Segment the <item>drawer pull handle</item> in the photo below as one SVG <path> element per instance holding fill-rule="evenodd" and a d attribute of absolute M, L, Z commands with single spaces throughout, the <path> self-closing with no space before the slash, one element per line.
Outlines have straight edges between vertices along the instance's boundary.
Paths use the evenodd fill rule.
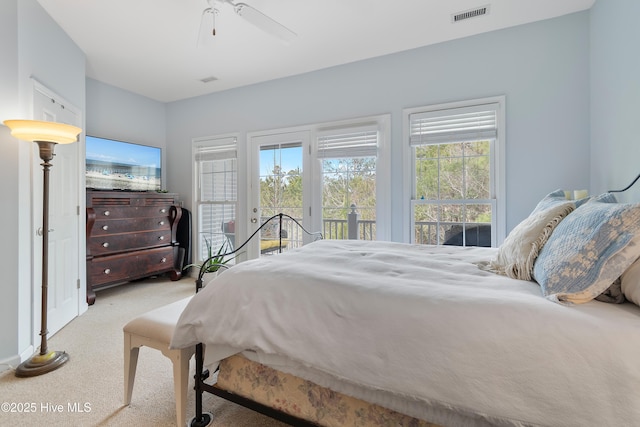
<path fill-rule="evenodd" d="M 160 221 L 159 224 L 161 226 L 162 226 L 166 223 L 164 221 Z"/>
<path fill-rule="evenodd" d="M 104 216 L 109 216 L 110 214 L 110 210 L 109 212 L 108 210 L 104 212 Z"/>
<path fill-rule="evenodd" d="M 161 259 L 161 263 L 166 263 L 167 259 L 168 258 L 164 257 Z"/>
<path fill-rule="evenodd" d="M 108 225 L 103 225 L 102 228 L 102 230 L 107 231 L 109 227 Z"/>
<path fill-rule="evenodd" d="M 109 243 L 108 242 L 105 242 L 101 245 L 105 248 L 108 248 L 109 247 Z"/>
<path fill-rule="evenodd" d="M 165 237 L 163 236 L 159 236 L 159 238 L 158 239 L 162 241 L 162 239 L 163 241 Z"/>
<path fill-rule="evenodd" d="M 160 209 L 161 214 L 162 213 L 166 213 L 167 212 L 165 208 L 161 208 L 163 209 Z"/>
<path fill-rule="evenodd" d="M 104 270 L 104 274 L 108 274 L 107 275 L 111 273 L 111 270 L 108 268 Z"/>

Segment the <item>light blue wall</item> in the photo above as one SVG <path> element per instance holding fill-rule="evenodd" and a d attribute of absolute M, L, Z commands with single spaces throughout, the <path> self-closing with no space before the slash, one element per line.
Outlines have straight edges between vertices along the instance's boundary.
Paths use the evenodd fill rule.
<path fill-rule="evenodd" d="M 166 131 L 165 104 L 92 79 L 86 78 L 87 115 L 86 126 L 89 135 L 127 141 L 161 147 L 165 147 Z"/>
<path fill-rule="evenodd" d="M 162 103 L 92 79 L 86 78 L 87 115 L 86 126 L 86 133 L 89 135 L 131 142 L 163 148 L 163 154 L 166 153 L 166 104 Z M 166 155 L 163 155 L 164 171 L 168 173 L 166 166 Z"/>
<path fill-rule="evenodd" d="M 231 132 L 246 132 L 385 113 L 392 115 L 392 240 L 402 240 L 403 207 L 408 203 L 403 199 L 402 158 L 406 143 L 402 138 L 402 108 L 499 95 L 506 95 L 506 179 L 507 227 L 508 231 L 527 216 L 541 197 L 556 188 L 587 188 L 589 183 L 589 12 L 582 12 L 554 19 L 516 27 L 297 76 L 171 103 L 167 110 L 167 134 L 169 162 L 170 176 L 168 188 L 181 194 L 189 206 L 191 202 L 192 182 L 191 138 Z"/>
<path fill-rule="evenodd" d="M 13 2 L 1 1 L 0 6 L 0 50 L 3 54 L 3 63 L 0 67 L 0 112 L 0 122 L 10 118 L 17 113 L 18 99 L 18 76 L 17 3 Z M 18 255 L 14 245 L 6 244 L 0 245 L 0 257 L 7 268 L 3 269 L 2 280 L 0 287 L 2 295 L 0 299 L 0 325 L 13 325 L 12 329 L 3 327 L 0 331 L 0 364 L 4 361 L 14 361 L 18 346 L 18 272 Z M 13 225 L 18 223 L 18 188 L 16 184 L 16 178 L 18 174 L 18 146 L 10 135 L 8 128 L 0 125 L 0 192 L 3 196 L 2 209 L 0 209 L 0 223 L 9 225 L 3 229 L 3 241 L 18 244 L 18 228 Z"/>
<path fill-rule="evenodd" d="M 0 5 L 0 44 L 3 55 L 0 74 L 0 120 L 32 117 L 33 77 L 84 111 L 85 107 L 85 55 L 61 29 L 35 0 L 1 0 Z M 22 355 L 31 356 L 33 350 L 31 337 L 33 329 L 32 322 L 31 264 L 32 242 L 35 228 L 31 222 L 31 173 L 33 145 L 19 142 L 10 136 L 8 129 L 3 126 L 0 130 L 0 169 L 2 198 L 1 221 L 6 225 L 0 250 L 4 266 L 1 285 L 0 312 L 0 364 L 7 363 L 16 364 Z"/>
<path fill-rule="evenodd" d="M 0 4 L 0 52 L 2 52 L 4 60 L 0 66 L 0 107 L 0 122 L 14 116 L 18 103 L 18 44 L 17 5 L 15 1 L 2 1 Z"/>
<path fill-rule="evenodd" d="M 591 10 L 591 154 L 591 186 L 593 191 L 597 193 L 612 189 L 622 189 L 640 173 L 640 139 L 638 131 L 640 120 L 640 56 L 638 48 L 640 37 L 640 27 L 636 19 L 640 14 L 640 2 L 636 0 L 598 0 Z M 619 200 L 640 202 L 640 182 L 626 192 L 618 195 Z"/>

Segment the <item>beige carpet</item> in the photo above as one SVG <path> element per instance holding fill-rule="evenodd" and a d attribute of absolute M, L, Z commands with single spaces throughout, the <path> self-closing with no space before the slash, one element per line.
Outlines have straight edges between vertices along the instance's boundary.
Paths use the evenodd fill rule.
<path fill-rule="evenodd" d="M 171 361 L 156 350 L 144 347 L 140 351 L 131 406 L 123 406 L 123 325 L 136 316 L 152 309 L 186 297 L 193 294 L 195 286 L 192 278 L 185 278 L 174 283 L 164 278 L 153 278 L 98 292 L 96 302 L 87 312 L 74 320 L 48 340 L 49 350 L 66 351 L 70 356 L 69 362 L 57 370 L 41 376 L 29 378 L 16 378 L 11 370 L 0 372 L 0 401 L 3 405 L 0 415 L 0 426 L 19 425 L 78 426 L 172 426 L 176 424 Z M 213 427 L 283 427 L 283 424 L 209 394 L 205 394 L 203 408 L 214 415 Z M 5 402 L 14 404 L 16 409 L 28 408 L 36 411 L 27 413 L 6 412 Z M 189 393 L 188 417 L 194 416 L 193 378 Z M 194 364 L 192 359 L 191 365 L 192 377 Z"/>

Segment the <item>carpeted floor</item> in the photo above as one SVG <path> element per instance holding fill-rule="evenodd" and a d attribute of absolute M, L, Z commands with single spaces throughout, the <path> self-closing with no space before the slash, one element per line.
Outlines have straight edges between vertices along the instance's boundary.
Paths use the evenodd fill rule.
<path fill-rule="evenodd" d="M 0 426 L 20 425 L 74 426 L 172 426 L 176 424 L 171 361 L 156 350 L 144 347 L 140 351 L 131 406 L 123 406 L 123 340 L 122 327 L 131 319 L 149 310 L 189 296 L 194 292 L 194 281 L 188 277 L 174 283 L 164 278 L 153 278 L 97 292 L 96 302 L 86 313 L 75 319 L 48 340 L 49 350 L 66 351 L 70 356 L 69 362 L 57 370 L 44 375 L 30 378 L 16 378 L 11 370 L 0 371 Z M 283 427 L 283 424 L 214 396 L 205 394 L 203 409 L 214 414 L 213 427 Z M 190 385 L 188 419 L 194 415 L 194 393 Z M 7 405 L 18 412 L 7 412 Z"/>

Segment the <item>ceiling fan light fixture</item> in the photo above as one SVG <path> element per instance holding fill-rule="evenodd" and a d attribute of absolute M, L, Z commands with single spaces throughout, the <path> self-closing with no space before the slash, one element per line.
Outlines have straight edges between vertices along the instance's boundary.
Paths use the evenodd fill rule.
<path fill-rule="evenodd" d="M 201 17 L 200 25 L 199 30 L 197 42 L 197 47 L 205 46 L 211 44 L 214 36 L 215 36 L 215 17 L 217 10 L 210 7 L 203 10 Z"/>
<path fill-rule="evenodd" d="M 245 3 L 237 3 L 232 0 L 207 0 L 208 7 L 202 12 L 201 20 L 198 38 L 198 46 L 210 44 L 216 33 L 215 26 L 215 15 L 219 13 L 218 6 L 225 4 L 231 6 L 236 14 L 263 31 L 277 38 L 287 45 L 297 37 L 297 34 L 285 26 L 249 5 Z"/>

